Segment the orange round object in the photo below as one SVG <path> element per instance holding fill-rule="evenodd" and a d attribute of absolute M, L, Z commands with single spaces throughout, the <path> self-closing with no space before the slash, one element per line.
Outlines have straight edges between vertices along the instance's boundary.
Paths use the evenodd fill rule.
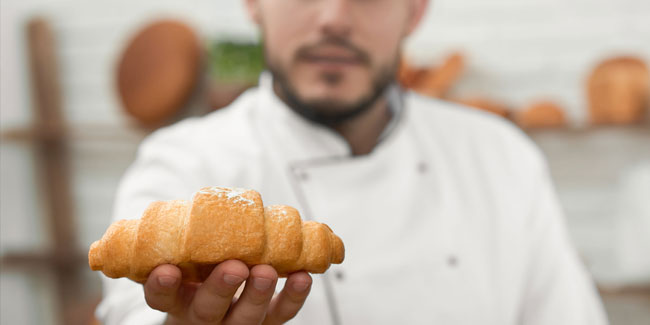
<path fill-rule="evenodd" d="M 565 126 L 567 122 L 563 109 L 558 105 L 549 101 L 541 101 L 532 104 L 516 114 L 516 120 L 517 124 L 524 128 L 552 128 Z"/>
<path fill-rule="evenodd" d="M 457 80 L 459 79 L 464 69 L 465 63 L 464 56 L 460 53 L 453 53 L 445 59 L 445 61 L 438 67 L 434 69 L 428 70 L 426 74 L 421 78 L 422 80 L 414 87 L 415 91 L 428 96 L 438 98 L 444 98 Z"/>
<path fill-rule="evenodd" d="M 650 93 L 650 77 L 648 68 L 642 60 L 634 57 L 617 57 L 605 61 L 598 65 L 588 79 L 587 88 L 590 116 L 593 124 L 623 124 L 638 123 L 644 118 Z"/>
<path fill-rule="evenodd" d="M 191 94 L 198 80 L 201 56 L 201 48 L 198 38 L 191 28 L 180 22 L 167 20 L 155 22 L 142 29 L 129 43 L 120 59 L 117 72 L 117 87 L 125 110 L 142 124 L 149 127 L 159 126 L 168 120 L 181 110 Z"/>
<path fill-rule="evenodd" d="M 486 111 L 505 118 L 509 117 L 509 108 L 504 104 L 491 99 L 484 98 L 478 97 L 471 97 L 467 98 L 455 99 L 451 101 L 478 109 Z"/>
<path fill-rule="evenodd" d="M 414 89 L 421 82 L 423 77 L 427 74 L 429 70 L 422 68 L 418 68 L 414 66 L 408 61 L 402 57 L 399 68 L 398 73 L 398 80 L 403 87 L 409 89 Z"/>

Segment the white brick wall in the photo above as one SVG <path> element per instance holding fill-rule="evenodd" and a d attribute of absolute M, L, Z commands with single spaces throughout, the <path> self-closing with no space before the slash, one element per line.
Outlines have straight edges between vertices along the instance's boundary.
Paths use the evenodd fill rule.
<path fill-rule="evenodd" d="M 639 55 L 650 63 L 650 0 L 506 0 L 492 1 L 470 0 L 434 0 L 426 22 L 408 44 L 409 53 L 413 53 L 421 61 L 436 57 L 452 49 L 460 49 L 467 53 L 469 58 L 469 69 L 457 88 L 457 94 L 463 95 L 480 94 L 496 97 L 517 106 L 524 105 L 531 100 L 547 96 L 565 105 L 570 115 L 578 123 L 584 120 L 585 102 L 583 92 L 584 79 L 595 64 L 604 57 L 621 53 L 631 53 Z"/>
<path fill-rule="evenodd" d="M 520 106 L 535 98 L 548 96 L 567 106 L 570 114 L 578 123 L 584 118 L 583 80 L 596 62 L 606 56 L 621 53 L 636 53 L 650 62 L 650 1 L 641 0 L 433 0 L 422 26 L 407 44 L 407 53 L 421 63 L 434 61 L 455 48 L 468 54 L 469 68 L 456 90 L 457 95 L 487 95 Z M 207 38 L 227 34 L 254 38 L 255 28 L 245 17 L 241 0 L 152 1 L 100 0 L 2 0 L 2 61 L 3 65 L 2 82 L 4 124 L 26 119 L 9 107 L 28 107 L 23 71 L 24 65 L 20 25 L 29 14 L 41 14 L 51 19 L 59 39 L 66 110 L 71 120 L 81 122 L 121 122 L 122 116 L 113 89 L 112 75 L 117 55 L 132 31 L 148 20 L 158 16 L 175 17 L 188 21 Z"/>
<path fill-rule="evenodd" d="M 69 120 L 79 122 L 120 123 L 123 117 L 113 86 L 113 77 L 117 56 L 135 30 L 152 19 L 163 17 L 182 19 L 192 25 L 203 35 L 217 35 L 221 33 L 251 37 L 255 34 L 253 26 L 245 19 L 240 1 L 197 0 L 191 1 L 154 1 L 98 0 L 94 1 L 74 0 L 2 0 L 2 94 L 3 126 L 19 124 L 27 120 L 24 112 L 29 111 L 29 99 L 25 86 L 28 82 L 25 78 L 24 46 L 22 25 L 30 15 L 41 15 L 49 19 L 58 37 L 62 81 L 66 113 Z"/>

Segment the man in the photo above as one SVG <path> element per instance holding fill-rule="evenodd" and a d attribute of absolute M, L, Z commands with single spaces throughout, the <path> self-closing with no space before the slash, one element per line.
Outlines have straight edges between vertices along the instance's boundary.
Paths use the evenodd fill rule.
<path fill-rule="evenodd" d="M 246 0 L 248 11 L 263 33 L 269 73 L 262 76 L 259 88 L 247 92 L 228 108 L 201 118 L 188 120 L 155 133 L 142 144 L 137 159 L 119 187 L 114 218 L 138 217 L 150 201 L 188 198 L 198 188 L 214 185 L 253 188 L 261 192 L 266 204 L 291 204 L 307 218 L 327 223 L 346 243 L 346 261 L 315 277 L 303 272 L 292 274 L 273 298 L 278 276 L 272 267 L 261 264 L 250 269 L 237 260 L 219 264 L 204 283 L 196 286 L 180 285 L 180 270 L 171 264 L 156 267 L 143 287 L 128 280 L 105 280 L 106 295 L 97 313 L 106 324 L 212 323 L 237 324 L 280 324 L 292 318 L 300 324 L 602 324 L 606 322 L 597 294 L 569 241 L 541 154 L 518 130 L 498 118 L 404 92 L 394 84 L 402 41 L 414 30 L 426 9 L 427 0 Z M 243 281 L 247 282 L 239 299 L 233 304 L 233 295 Z"/>

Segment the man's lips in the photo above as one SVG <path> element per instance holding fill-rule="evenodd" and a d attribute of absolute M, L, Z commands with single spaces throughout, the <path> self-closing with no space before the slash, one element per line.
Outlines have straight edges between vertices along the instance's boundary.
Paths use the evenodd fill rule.
<path fill-rule="evenodd" d="M 321 69 L 341 71 L 339 70 L 363 65 L 370 66 L 368 55 L 347 41 L 338 39 L 329 39 L 331 40 L 321 42 L 314 46 L 304 47 L 299 49 L 297 59 L 302 63 Z"/>
<path fill-rule="evenodd" d="M 352 65 L 361 64 L 363 61 L 359 55 L 351 51 L 345 49 L 334 47 L 324 47 L 317 50 L 305 52 L 301 57 L 305 62 L 314 64 L 325 65 Z"/>
<path fill-rule="evenodd" d="M 353 65 L 360 64 L 361 60 L 357 57 L 341 56 L 333 56 L 313 55 L 303 56 L 303 61 L 310 63 L 316 64 L 339 65 Z"/>

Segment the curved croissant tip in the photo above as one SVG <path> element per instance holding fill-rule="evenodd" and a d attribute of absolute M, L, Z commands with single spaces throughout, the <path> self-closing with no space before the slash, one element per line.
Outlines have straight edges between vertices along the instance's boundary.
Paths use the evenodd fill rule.
<path fill-rule="evenodd" d="M 96 241 L 91 244 L 90 249 L 88 255 L 88 260 L 90 268 L 94 271 L 101 270 L 103 266 L 103 265 L 100 253 L 100 241 Z"/>
<path fill-rule="evenodd" d="M 343 261 L 345 257 L 345 250 L 344 245 L 341 239 L 336 235 L 332 233 L 333 244 L 332 251 L 332 259 L 331 263 L 336 264 L 341 264 Z"/>

